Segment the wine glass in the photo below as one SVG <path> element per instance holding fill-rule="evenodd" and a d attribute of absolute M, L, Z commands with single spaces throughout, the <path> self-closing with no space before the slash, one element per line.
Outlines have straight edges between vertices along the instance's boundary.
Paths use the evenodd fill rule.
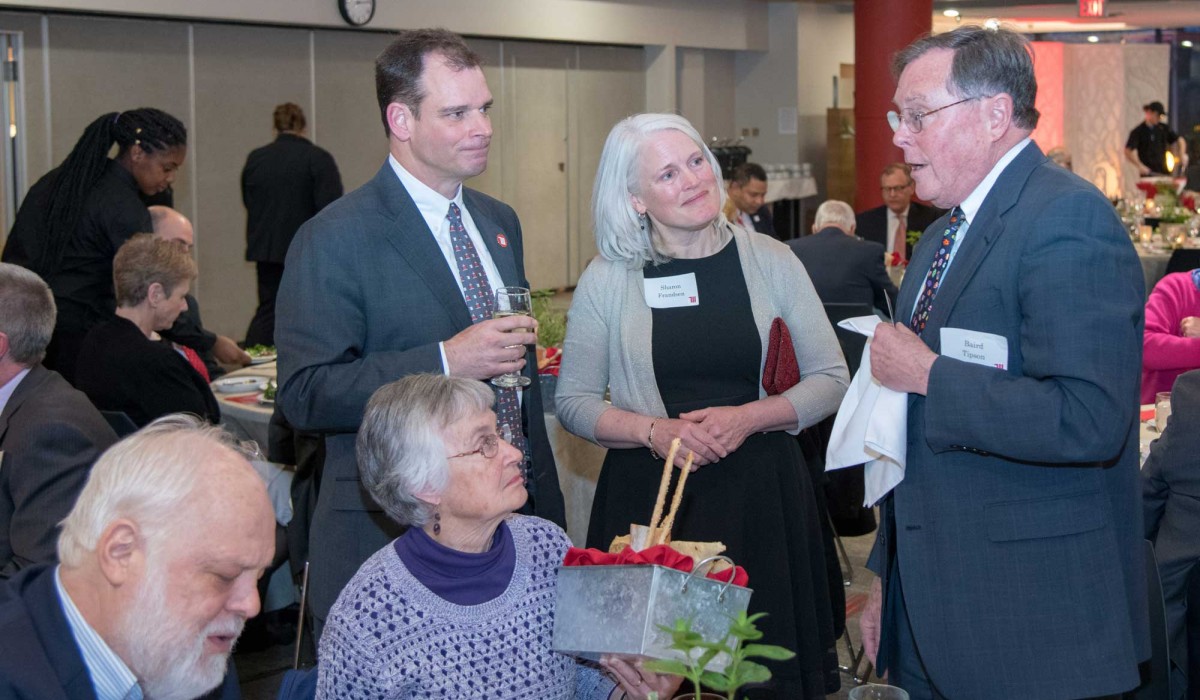
<path fill-rule="evenodd" d="M 492 318 L 501 318 L 513 316 L 521 316 L 532 317 L 532 309 L 530 289 L 522 287 L 500 287 L 495 292 L 495 309 Z M 490 379 L 493 385 L 506 388 L 527 386 L 532 382 L 529 378 L 517 372 L 509 372 Z"/>

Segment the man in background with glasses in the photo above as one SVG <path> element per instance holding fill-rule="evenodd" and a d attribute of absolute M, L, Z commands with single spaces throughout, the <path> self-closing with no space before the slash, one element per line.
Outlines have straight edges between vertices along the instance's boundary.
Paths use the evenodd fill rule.
<path fill-rule="evenodd" d="M 907 241 L 907 231 L 923 231 L 945 212 L 912 200 L 915 190 L 910 167 L 904 162 L 887 164 L 881 175 L 881 193 L 885 204 L 856 214 L 857 235 L 863 239 L 881 244 L 889 255 L 898 251 L 900 260 L 906 261 L 910 258 L 913 245 Z"/>
<path fill-rule="evenodd" d="M 1013 699 L 1114 697 L 1139 685 L 1139 663 L 1150 656 L 1138 473 L 1138 387 L 1141 363 L 1143 282 L 1139 261 L 1109 201 L 1093 185 L 1050 162 L 1029 136 L 1037 125 L 1036 84 L 1029 41 L 1010 30 L 965 26 L 948 33 L 921 38 L 896 55 L 898 83 L 889 120 L 921 198 L 952 211 L 933 225 L 915 248 L 895 308 L 898 324 L 880 324 L 871 345 L 871 373 L 885 387 L 908 394 L 904 475 L 881 499 L 881 522 L 869 565 L 878 575 L 862 617 L 864 643 L 880 671 L 916 698 Z"/>

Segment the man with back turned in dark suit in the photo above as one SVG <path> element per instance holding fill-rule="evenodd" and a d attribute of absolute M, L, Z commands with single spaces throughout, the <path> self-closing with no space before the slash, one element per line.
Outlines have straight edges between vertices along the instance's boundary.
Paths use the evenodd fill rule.
<path fill-rule="evenodd" d="M 906 452 L 902 478 L 881 497 L 881 526 L 868 565 L 883 579 L 874 583 L 861 619 L 864 645 L 891 679 L 915 698 L 1034 699 L 1114 697 L 1139 686 L 1139 663 L 1150 656 L 1139 486 L 1138 407 L 1144 300 L 1142 268 L 1111 203 L 1093 185 L 1050 161 L 1030 138 L 1039 118 L 1030 42 L 1012 30 L 964 26 L 947 33 L 923 37 L 898 53 L 893 64 L 899 80 L 888 120 L 923 199 L 950 210 L 915 247 L 896 304 L 897 325 L 879 324 L 871 342 L 870 372 L 884 387 L 907 394 Z"/>
<path fill-rule="evenodd" d="M 909 260 L 914 245 L 907 240 L 907 231 L 923 231 L 943 214 L 942 210 L 927 206 L 913 200 L 915 186 L 909 165 L 901 162 L 886 165 L 881 176 L 881 188 L 884 204 L 857 214 L 857 235 L 863 239 L 881 244 L 889 255 L 897 254 L 897 262 Z"/>
<path fill-rule="evenodd" d="M 513 432 L 513 443 L 525 452 L 531 513 L 563 525 L 566 516 L 543 415 L 533 347 L 536 337 L 529 317 L 491 318 L 496 287 L 529 286 L 524 273 L 521 226 L 512 208 L 461 183 L 485 170 L 492 131 L 489 114 L 493 100 L 477 57 L 459 36 L 444 30 L 405 30 L 376 60 L 377 95 L 390 155 L 371 181 L 332 204 L 302 227 L 289 251 L 278 304 L 279 404 L 288 421 L 299 430 L 326 433 L 326 461 L 310 539 L 310 599 L 317 622 L 324 618 L 338 594 L 363 561 L 401 533 L 360 485 L 354 441 L 367 400 L 378 387 L 412 373 L 438 372 L 486 381 L 501 374 L 522 371 L 532 382 L 525 390 L 496 389 L 498 422 Z"/>
<path fill-rule="evenodd" d="M 818 207 L 813 224 L 813 234 L 786 242 L 802 262 L 822 303 L 851 303 L 868 304 L 886 313 L 890 301 L 896 298 L 897 290 L 887 273 L 884 263 L 884 251 L 881 245 L 855 237 L 855 215 L 849 204 L 836 200 L 827 200 Z"/>
<path fill-rule="evenodd" d="M 332 156 L 306 138 L 306 119 L 300 107 L 290 102 L 276 106 L 273 116 L 275 141 L 251 152 L 242 171 L 241 180 L 243 202 L 247 210 L 247 237 L 246 260 L 257 263 L 258 306 L 248 328 L 245 345 L 274 345 L 275 303 L 289 245 L 302 224 L 344 193 L 338 169 Z"/>
<path fill-rule="evenodd" d="M 59 374 L 40 365 L 55 324 L 56 307 L 49 286 L 33 272 L 12 264 L 0 263 L 0 581 L 30 566 L 56 561 L 55 545 L 59 523 L 71 509 L 100 453 L 116 441 L 116 434 L 84 394 L 69 385 Z"/>
<path fill-rule="evenodd" d="M 765 203 L 767 188 L 767 176 L 765 170 L 759 164 L 747 162 L 733 168 L 727 190 L 728 195 L 724 212 L 729 221 L 749 231 L 754 231 L 776 237 L 770 206 Z"/>

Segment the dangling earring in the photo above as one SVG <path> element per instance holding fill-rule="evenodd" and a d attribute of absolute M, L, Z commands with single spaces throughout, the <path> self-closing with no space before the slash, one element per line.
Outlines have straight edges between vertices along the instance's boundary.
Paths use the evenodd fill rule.
<path fill-rule="evenodd" d="M 648 224 L 648 217 L 647 213 L 643 212 L 638 215 L 640 229 L 644 234 L 647 230 Z"/>
<path fill-rule="evenodd" d="M 433 532 L 435 536 L 439 536 L 441 531 L 440 516 L 440 510 L 435 508 L 434 515 L 434 519 Z"/>

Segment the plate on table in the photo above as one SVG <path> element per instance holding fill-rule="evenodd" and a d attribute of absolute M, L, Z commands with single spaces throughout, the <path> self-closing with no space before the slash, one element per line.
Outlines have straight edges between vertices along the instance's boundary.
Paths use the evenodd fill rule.
<path fill-rule="evenodd" d="M 247 347 L 245 351 L 251 358 L 251 365 L 257 365 L 275 361 L 277 356 L 277 352 L 274 346 L 260 344 Z"/>
<path fill-rule="evenodd" d="M 267 377 L 253 376 L 228 376 L 216 380 L 212 382 L 212 386 L 217 392 L 224 393 L 245 393 L 259 391 L 263 390 L 269 381 Z"/>
<path fill-rule="evenodd" d="M 271 354 L 267 355 L 252 356 L 250 362 L 251 365 L 258 365 L 275 362 L 277 358 L 277 354 Z"/>

